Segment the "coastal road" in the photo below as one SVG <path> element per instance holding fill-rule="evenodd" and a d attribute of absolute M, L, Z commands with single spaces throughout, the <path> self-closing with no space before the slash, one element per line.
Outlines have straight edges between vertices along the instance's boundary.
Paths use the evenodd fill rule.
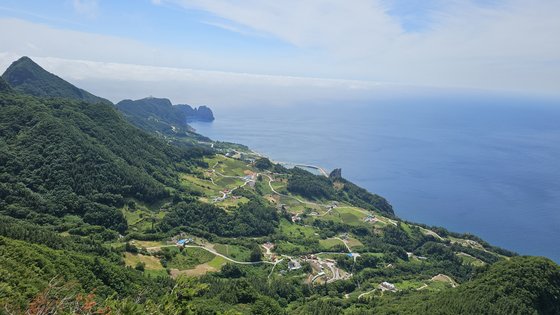
<path fill-rule="evenodd" d="M 316 203 L 312 202 L 304 201 L 294 196 L 292 196 L 280 193 L 276 191 L 273 187 L 271 183 L 274 181 L 272 177 L 267 174 L 261 173 L 259 174 L 265 176 L 269 179 L 269 180 L 268 184 L 272 192 L 280 196 L 291 198 L 303 204 L 308 204 L 318 206 L 326 207 L 326 205 Z M 258 173 L 257 176 L 259 175 Z"/>

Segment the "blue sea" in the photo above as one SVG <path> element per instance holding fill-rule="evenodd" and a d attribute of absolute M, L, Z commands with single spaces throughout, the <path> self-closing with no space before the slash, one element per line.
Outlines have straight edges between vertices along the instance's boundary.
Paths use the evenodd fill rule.
<path fill-rule="evenodd" d="M 524 254 L 546 256 L 560 263 L 560 102 L 522 97 L 502 97 L 494 95 L 450 95 L 439 97 L 401 98 L 397 97 L 358 103 L 288 104 L 281 106 L 218 107 L 215 111 L 216 120 L 211 123 L 192 123 L 198 132 L 215 140 L 241 143 L 278 161 L 315 164 L 327 169 L 342 168 L 343 176 L 372 192 L 382 195 L 390 201 L 399 217 L 412 221 L 443 227 L 456 232 L 468 232 L 479 236 L 492 244 Z"/>

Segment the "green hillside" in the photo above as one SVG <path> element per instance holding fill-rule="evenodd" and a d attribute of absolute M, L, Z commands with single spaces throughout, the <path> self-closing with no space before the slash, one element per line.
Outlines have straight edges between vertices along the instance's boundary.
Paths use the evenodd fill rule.
<path fill-rule="evenodd" d="M 122 112 L 131 123 L 148 132 L 156 132 L 168 136 L 178 138 L 184 137 L 191 138 L 203 141 L 209 141 L 209 139 L 195 133 L 193 129 L 186 122 L 193 121 L 199 120 L 206 121 L 212 121 L 214 118 L 211 110 L 206 107 L 202 106 L 198 109 L 194 109 L 188 105 L 173 105 L 169 99 L 149 97 L 138 100 L 124 100 L 116 104 L 117 109 Z"/>
<path fill-rule="evenodd" d="M 153 134 L 155 125 L 133 125 L 112 104 L 59 97 L 38 97 L 13 90 L 0 79 L 0 314 L 382 314 L 560 314 L 560 266 L 545 258 L 518 256 L 510 251 L 495 247 L 475 236 L 401 220 L 388 201 L 342 178 L 341 169 L 328 176 L 316 175 L 298 168 L 288 169 L 242 146 L 210 141 L 204 149 L 194 141 L 187 146 Z M 162 106 L 172 106 L 165 99 L 144 107 L 150 113 Z M 158 118 L 175 119 L 160 113 Z"/>
<path fill-rule="evenodd" d="M 28 57 L 23 57 L 10 65 L 4 73 L 2 77 L 10 86 L 16 90 L 30 95 L 42 97 L 58 97 L 86 101 L 92 103 L 102 103 L 111 104 L 111 102 L 103 98 L 94 95 L 71 84 L 57 76 L 45 70 Z"/>
<path fill-rule="evenodd" d="M 172 190 L 181 188 L 176 175 L 177 170 L 188 171 L 194 160 L 202 155 L 202 151 L 195 149 L 187 150 L 168 145 L 128 124 L 111 104 L 99 103 L 95 104 L 64 99 L 43 99 L 30 96 L 1 93 L 0 98 L 0 178 L 0 195 L 6 196 L 0 200 L 1 212 L 15 216 L 53 223 L 65 215 L 79 215 L 85 222 L 124 231 L 127 227 L 123 217 L 117 209 L 123 205 L 128 197 L 150 203 L 169 197 Z"/>
<path fill-rule="evenodd" d="M 0 92 L 6 92 L 4 93 L 11 92 L 12 90 L 12 89 L 8 83 L 1 77 L 0 78 Z"/>

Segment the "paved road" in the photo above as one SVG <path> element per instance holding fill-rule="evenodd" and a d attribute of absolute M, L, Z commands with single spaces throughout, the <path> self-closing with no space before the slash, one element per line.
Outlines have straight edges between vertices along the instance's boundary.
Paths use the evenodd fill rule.
<path fill-rule="evenodd" d="M 271 184 L 274 181 L 272 177 L 267 174 L 263 174 L 265 173 L 261 174 L 260 175 L 266 176 L 269 180 L 268 184 L 273 193 L 277 194 L 278 195 L 286 197 L 291 198 L 299 202 L 304 204 L 308 204 L 317 206 L 321 206 L 326 207 L 326 205 L 316 203 L 312 202 L 304 201 L 294 196 L 292 196 L 280 193 L 275 190 Z M 259 174 L 257 174 L 258 177 Z"/>
<path fill-rule="evenodd" d="M 352 251 L 350 247 L 348 246 L 347 242 L 342 239 L 338 237 L 335 237 L 335 239 L 339 240 L 344 244 L 347 249 L 349 253 L 352 253 Z"/>
<path fill-rule="evenodd" d="M 229 261 L 237 264 L 248 265 L 267 264 L 276 265 L 278 262 L 275 263 L 266 261 L 248 262 L 244 262 L 235 260 L 207 247 L 196 245 L 187 245 L 184 247 L 189 248 L 198 248 L 203 249 L 217 256 L 219 256 Z M 164 245 L 160 246 L 152 247 L 147 248 L 148 251 L 155 250 L 166 247 L 174 247 L 177 245 Z"/>

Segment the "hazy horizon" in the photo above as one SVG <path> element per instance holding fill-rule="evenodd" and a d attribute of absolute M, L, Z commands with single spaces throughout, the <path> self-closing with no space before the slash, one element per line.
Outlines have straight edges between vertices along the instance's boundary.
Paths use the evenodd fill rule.
<path fill-rule="evenodd" d="M 560 3 L 549 0 L 528 2 L 515 0 L 479 1 L 443 1 L 361 0 L 352 2 L 317 0 L 302 2 L 247 1 L 149 0 L 140 1 L 62 0 L 45 3 L 30 0 L 16 1 L 5 0 L 0 3 L 0 28 L 11 31 L 0 34 L 0 68 L 4 69 L 16 59 L 24 55 L 30 56 L 44 67 L 77 85 L 116 102 L 126 98 L 139 98 L 151 95 L 170 98 L 176 103 L 204 104 L 220 106 L 269 105 L 320 100 L 360 101 L 388 95 L 465 92 L 521 95 L 558 98 L 560 94 L 560 44 L 556 32 L 560 27 Z"/>

